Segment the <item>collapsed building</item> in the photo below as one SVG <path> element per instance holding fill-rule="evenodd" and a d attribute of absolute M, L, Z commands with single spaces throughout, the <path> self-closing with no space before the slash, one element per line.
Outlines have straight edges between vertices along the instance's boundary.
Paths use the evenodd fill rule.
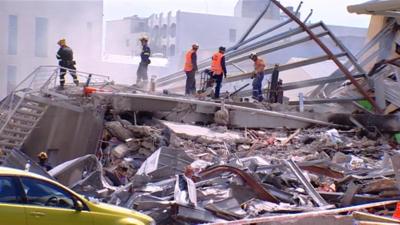
<path fill-rule="evenodd" d="M 113 83 L 108 76 L 76 71 L 85 84 L 78 87 L 71 85 L 64 90 L 57 89 L 59 67 L 42 66 L 33 71 L 11 94 L 0 102 L 0 144 L 2 165 L 23 169 L 29 160 L 32 164 L 31 171 L 53 178 L 82 194 L 102 201 L 137 210 L 152 216 L 160 224 L 270 224 L 322 224 L 399 224 L 399 220 L 388 218 L 395 210 L 400 194 L 399 166 L 400 122 L 398 111 L 400 106 L 399 79 L 398 11 L 400 7 L 397 1 L 378 1 L 349 7 L 350 12 L 372 14 L 368 44 L 354 56 L 322 22 L 309 24 L 299 19 L 296 12 L 292 13 L 275 0 L 271 0 L 265 9 L 236 45 L 228 49 L 226 56 L 227 64 L 238 72 L 225 79 L 226 88 L 241 85 L 237 90 L 229 89 L 222 100 L 215 101 L 207 96 L 186 97 L 178 93 L 183 84 L 182 71 L 157 79 L 155 88 L 120 85 Z M 267 101 L 260 103 L 250 101 L 246 81 L 250 76 L 246 63 L 248 53 L 253 51 L 262 56 L 305 43 L 312 42 L 320 47 L 321 55 L 305 60 L 267 68 L 266 74 L 275 74 L 266 90 Z M 328 60 L 332 60 L 338 69 L 326 77 L 289 83 L 279 83 L 279 75 L 285 71 Z M 287 21 L 250 37 L 251 31 L 272 4 L 287 15 Z M 47 173 L 35 164 L 33 159 L 40 151 L 47 151 L 51 164 L 58 165 Z M 312 87 L 312 91 L 295 101 L 289 101 L 284 97 L 286 91 Z M 298 28 L 283 30 L 288 23 L 298 24 Z M 199 64 L 199 69 L 205 69 L 210 63 L 206 61 Z M 202 85 L 206 78 L 202 77 L 197 81 Z M 333 42 L 335 48 L 328 47 L 327 42 Z M 289 43 L 280 41 L 290 38 Z"/>

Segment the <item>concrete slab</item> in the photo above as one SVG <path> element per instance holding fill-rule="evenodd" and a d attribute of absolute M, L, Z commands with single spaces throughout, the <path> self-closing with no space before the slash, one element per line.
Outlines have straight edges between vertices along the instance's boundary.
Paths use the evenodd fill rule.
<path fill-rule="evenodd" d="M 221 132 L 215 131 L 209 128 L 196 126 L 185 124 L 178 123 L 165 121 L 160 121 L 160 124 L 161 123 L 167 127 L 173 132 L 179 136 L 183 136 L 190 139 L 195 139 L 201 137 L 212 140 L 228 141 L 228 142 L 243 138 L 244 138 L 240 133 L 231 131 L 227 131 Z"/>

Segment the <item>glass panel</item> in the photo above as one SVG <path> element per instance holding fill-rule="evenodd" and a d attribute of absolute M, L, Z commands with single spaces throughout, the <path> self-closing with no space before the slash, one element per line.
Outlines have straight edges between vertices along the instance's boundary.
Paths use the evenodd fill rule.
<path fill-rule="evenodd" d="M 17 53 L 17 46 L 18 30 L 18 26 L 17 22 L 18 22 L 17 16 L 13 15 L 11 15 L 9 16 L 8 33 L 8 54 L 11 55 L 16 55 Z"/>
<path fill-rule="evenodd" d="M 43 18 L 39 17 L 34 21 L 36 21 L 35 30 L 35 56 L 40 57 L 47 57 L 47 53 L 48 33 L 48 22 L 47 18 Z"/>
<path fill-rule="evenodd" d="M 17 192 L 17 189 L 13 180 L 11 177 L 0 177 L 0 203 L 20 203 Z"/>
<path fill-rule="evenodd" d="M 74 209 L 74 202 L 72 197 L 69 193 L 62 189 L 50 183 L 36 179 L 32 178 L 21 178 L 23 187 L 27 197 L 27 203 L 31 205 L 45 206 L 50 207 Z"/>

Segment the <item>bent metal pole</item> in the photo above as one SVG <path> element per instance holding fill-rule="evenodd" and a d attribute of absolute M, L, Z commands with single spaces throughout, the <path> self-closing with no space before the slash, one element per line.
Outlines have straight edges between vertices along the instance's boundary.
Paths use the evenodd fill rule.
<path fill-rule="evenodd" d="M 288 16 L 301 27 L 304 31 L 308 33 L 309 35 L 321 48 L 330 58 L 338 67 L 343 73 L 351 82 L 364 97 L 373 105 L 375 109 L 378 113 L 382 113 L 382 110 L 372 98 L 363 88 L 353 77 L 349 70 L 343 65 L 333 53 L 306 25 L 286 8 L 282 5 L 276 0 L 270 0 Z"/>

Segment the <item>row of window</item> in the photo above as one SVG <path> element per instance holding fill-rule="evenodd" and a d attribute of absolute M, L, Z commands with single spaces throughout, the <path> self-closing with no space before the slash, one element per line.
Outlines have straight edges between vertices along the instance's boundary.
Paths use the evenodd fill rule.
<path fill-rule="evenodd" d="M 36 57 L 47 57 L 47 53 L 48 51 L 47 47 L 48 39 L 48 18 L 36 17 L 35 20 L 35 25 L 34 52 Z M 18 51 L 18 17 L 15 15 L 9 15 L 8 30 L 8 55 L 16 55 Z"/>
<path fill-rule="evenodd" d="M 158 25 L 154 26 L 154 27 L 151 31 L 152 36 L 157 37 L 155 38 L 163 37 L 161 38 L 166 38 L 169 33 L 170 38 L 171 36 L 173 39 L 176 35 L 176 25 L 174 22 L 168 29 L 167 25 L 164 25 L 160 28 Z"/>

